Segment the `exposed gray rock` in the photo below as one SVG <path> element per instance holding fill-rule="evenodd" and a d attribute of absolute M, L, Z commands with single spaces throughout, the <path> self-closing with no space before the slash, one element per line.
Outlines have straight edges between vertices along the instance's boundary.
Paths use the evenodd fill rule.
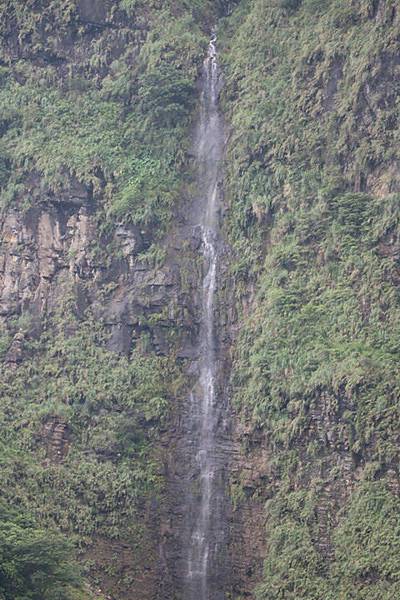
<path fill-rule="evenodd" d="M 78 0 L 78 9 L 80 17 L 83 21 L 99 25 L 102 25 L 106 23 L 109 10 L 111 4 L 109 0 Z"/>
<path fill-rule="evenodd" d="M 24 334 L 22 332 L 18 332 L 14 337 L 8 350 L 5 359 L 6 363 L 12 368 L 17 368 L 18 364 L 22 361 L 23 357 L 23 346 L 25 338 Z"/>
<path fill-rule="evenodd" d="M 134 267 L 134 258 L 143 248 L 143 241 L 141 233 L 138 227 L 131 225 L 128 226 L 120 224 L 116 229 L 115 234 L 121 248 L 123 255 L 128 261 L 130 267 Z"/>

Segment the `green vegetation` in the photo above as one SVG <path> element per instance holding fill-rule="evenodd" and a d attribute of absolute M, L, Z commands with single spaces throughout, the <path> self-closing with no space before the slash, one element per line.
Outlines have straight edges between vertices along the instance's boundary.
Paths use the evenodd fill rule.
<path fill-rule="evenodd" d="M 101 327 L 90 320 L 80 324 L 76 334 L 66 333 L 66 322 L 57 334 L 54 324 L 36 341 L 26 342 L 25 350 L 32 357 L 14 373 L 6 366 L 2 367 L 0 383 L 2 400 L 0 422 L 2 433 L 2 497 L 34 512 L 46 524 L 76 533 L 83 538 L 102 534 L 111 537 L 136 531 L 135 518 L 138 500 L 150 490 L 156 494 L 161 482 L 157 476 L 157 462 L 152 455 L 152 442 L 168 412 L 168 400 L 172 379 L 180 381 L 165 359 L 135 354 L 130 361 L 107 350 L 104 345 L 104 334 Z M 45 424 L 53 422 L 62 423 L 66 432 L 66 445 L 71 448 L 60 465 L 58 455 L 52 456 L 51 444 L 46 446 Z M 101 498 L 102 511 L 96 510 Z M 73 326 L 70 321 L 67 331 Z"/>
<path fill-rule="evenodd" d="M 236 408 L 247 423 L 249 462 L 252 450 L 251 430 L 262 436 L 269 458 L 269 489 L 247 489 L 235 480 L 231 488 L 236 510 L 250 496 L 268 498 L 265 575 L 256 592 L 257 600 L 392 600 L 400 595 L 398 467 L 400 312 L 398 289 L 400 224 L 398 7 L 395 0 L 244 0 L 237 2 L 130 0 L 96 4 L 91 13 L 81 0 L 49 0 L 45 2 L 7 0 L 0 6 L 0 200 L 3 210 L 11 206 L 23 209 L 72 196 L 73 187 L 80 184 L 104 231 L 123 221 L 139 225 L 146 240 L 147 258 L 160 263 L 166 251 L 157 245 L 181 197 L 191 189 L 190 133 L 197 102 L 196 81 L 207 41 L 209 25 L 219 8 L 231 13 L 221 21 L 219 40 L 226 82 L 221 99 L 229 130 L 226 166 L 227 234 L 238 259 L 232 266 L 239 290 L 255 289 L 254 302 L 243 321 L 235 350 L 232 383 Z M 80 322 L 68 311 L 37 328 L 17 322 L 0 335 L 0 355 L 3 360 L 18 329 L 24 329 L 23 361 L 15 370 L 3 363 L 0 368 L 1 598 L 80 600 L 87 597 L 73 555 L 88 555 L 99 541 L 123 541 L 129 545 L 133 572 L 136 558 L 153 544 L 142 515 L 150 500 L 161 501 L 164 491 L 158 444 L 182 382 L 173 357 L 161 358 L 147 351 L 145 336 L 127 358 L 108 351 L 106 326 L 89 314 Z M 165 317 L 165 306 L 147 320 L 150 327 Z M 3 508 L 7 504 L 19 507 L 15 512 Z"/>
<path fill-rule="evenodd" d="M 190 134 L 197 101 L 196 83 L 208 39 L 207 26 L 217 7 L 210 0 L 187 1 L 123 0 L 116 2 L 87 2 L 83 0 L 48 0 L 44 2 L 7 0 L 0 5 L 0 206 L 3 211 L 64 203 L 67 210 L 85 202 L 96 215 L 99 232 L 110 232 L 119 222 L 137 223 L 145 236 L 143 261 L 162 262 L 165 250 L 157 245 L 173 215 L 174 208 L 191 183 Z M 182 381 L 173 356 L 161 358 L 150 352 L 145 335 L 126 358 L 107 350 L 107 326 L 89 314 L 77 320 L 69 308 L 61 307 L 58 314 L 41 323 L 8 322 L 0 337 L 0 426 L 1 500 L 20 509 L 26 524 L 23 535 L 19 529 L 19 515 L 13 522 L 13 540 L 8 551 L 8 517 L 0 515 L 0 529 L 4 526 L 4 583 L 0 572 L 0 597 L 18 599 L 85 599 L 72 557 L 78 552 L 84 561 L 86 581 L 99 584 L 109 576 L 117 596 L 130 587 L 139 564 L 151 563 L 155 533 L 148 531 L 145 516 L 151 503 L 162 504 L 164 488 L 159 450 L 161 433 L 170 415 L 170 399 L 178 400 Z M 22 361 L 14 370 L 6 360 L 15 333 L 19 333 Z M 114 561 L 120 543 L 129 554 L 130 572 L 127 578 L 122 558 Z M 112 242 L 106 249 L 94 248 L 108 264 L 117 258 Z M 37 552 L 36 562 L 25 564 L 30 552 Z M 42 546 L 46 535 L 53 562 Z M 56 532 L 62 532 L 73 545 L 68 545 Z M 159 516 L 152 510 L 154 523 Z"/>
<path fill-rule="evenodd" d="M 321 194 L 375 187 L 380 196 L 396 188 L 398 177 L 392 165 L 396 157 L 397 122 L 396 99 L 398 94 L 397 70 L 395 45 L 396 29 L 391 20 L 390 1 L 378 19 L 374 12 L 374 2 L 366 0 L 350 5 L 339 0 L 326 3 L 304 1 L 296 12 L 284 10 L 278 0 L 260 0 L 253 2 L 242 2 L 234 14 L 226 21 L 222 32 L 226 77 L 224 105 L 232 123 L 232 136 L 228 151 L 228 183 L 231 188 L 231 228 L 238 243 L 241 236 L 256 236 L 261 229 L 254 224 L 267 221 L 271 216 L 312 204 Z M 393 82 L 389 90 L 385 84 L 388 78 Z M 243 253 L 249 244 L 243 244 Z"/>
<path fill-rule="evenodd" d="M 366 484 L 356 491 L 352 498 L 343 520 L 335 532 L 336 554 L 336 565 L 334 565 L 334 576 L 340 581 L 339 598 L 361 598 L 367 600 L 378 598 L 389 600 L 399 595 L 400 591 L 399 548 L 400 541 L 399 518 L 400 507 L 399 498 L 390 493 L 381 482 Z"/>
<path fill-rule="evenodd" d="M 397 597 L 400 591 L 399 558 L 400 533 L 399 526 L 399 499 L 387 490 L 381 482 L 362 484 L 355 491 L 346 509 L 342 511 L 340 524 L 334 532 L 335 554 L 330 564 L 325 562 L 315 546 L 314 542 L 317 530 L 315 507 L 321 500 L 314 491 L 288 492 L 280 494 L 267 505 L 268 528 L 271 532 L 268 542 L 268 559 L 265 566 L 264 581 L 257 594 L 259 600 L 272 600 L 276 598 L 318 600 L 354 599 L 373 600 L 379 599 L 386 600 Z"/>
<path fill-rule="evenodd" d="M 189 141 L 188 130 L 196 97 L 194 87 L 207 39 L 188 5 L 176 3 L 133 2 L 114 3 L 112 10 L 93 10 L 92 18 L 99 21 L 95 32 L 83 9 L 84 3 L 68 0 L 47 3 L 38 13 L 29 2 L 22 8 L 20 2 L 9 0 L 0 8 L 1 32 L 5 39 L 0 56 L 6 66 L 2 67 L 0 89 L 2 152 L 0 159 L 0 184 L 2 188 L 2 203 L 8 203 L 23 195 L 28 198 L 28 205 L 46 198 L 45 190 L 52 196 L 69 187 L 72 176 L 86 186 L 90 194 L 101 200 L 111 221 L 115 218 L 153 227 L 153 231 L 161 232 L 170 219 L 172 207 L 177 201 L 184 185 L 189 179 L 187 152 Z M 38 200 L 26 182 L 32 180 L 32 173 L 40 177 L 40 192 Z M 212 10 L 207 2 L 199 2 L 195 10 L 204 17 Z M 70 56 L 70 35 L 75 35 L 76 56 Z M 17 58 L 11 59 L 8 43 L 17 45 Z M 93 37 L 89 49 L 84 42 L 89 32 Z"/>
<path fill-rule="evenodd" d="M 104 327 L 90 319 L 80 324 L 64 315 L 62 322 L 52 322 L 36 342 L 26 338 L 23 351 L 28 357 L 15 372 L 6 364 L 0 367 L 0 392 L 2 400 L 0 410 L 1 449 L 0 453 L 1 471 L 0 480 L 2 501 L 20 508 L 24 514 L 32 514 L 41 530 L 32 532 L 32 544 L 39 544 L 47 534 L 51 552 L 51 531 L 63 531 L 83 552 L 100 538 L 125 540 L 136 554 L 143 543 L 142 538 L 148 536 L 141 517 L 143 505 L 147 498 L 162 497 L 163 486 L 155 443 L 169 411 L 169 397 L 179 393 L 180 377 L 168 359 L 135 353 L 130 360 L 107 350 Z M 49 566 L 55 573 L 46 579 L 49 589 L 40 598 L 71 598 L 66 592 L 57 592 L 54 581 L 63 570 L 64 554 L 72 551 L 55 536 L 53 559 L 59 562 Z M 54 426 L 61 426 L 61 441 L 54 432 Z M 32 565 L 35 576 L 40 577 L 39 565 Z"/>
<path fill-rule="evenodd" d="M 351 3 L 342 0 L 289 2 L 281 0 L 242 1 L 232 16 L 224 21 L 222 35 L 226 82 L 223 101 L 231 128 L 227 159 L 227 190 L 230 206 L 227 231 L 239 258 L 233 266 L 239 292 L 251 283 L 256 286 L 254 306 L 244 322 L 237 346 L 232 380 L 237 408 L 254 431 L 262 431 L 272 456 L 272 490 L 257 490 L 253 493 L 269 495 L 265 578 L 258 591 L 259 599 L 374 599 L 398 596 L 397 564 L 400 509 L 397 499 L 386 487 L 398 478 L 399 319 L 398 260 L 400 229 L 398 155 L 398 51 L 395 3 L 361 0 Z M 357 486 L 356 477 L 366 481 Z"/>
<path fill-rule="evenodd" d="M 8 508 L 2 503 L 0 511 L 0 596 L 5 600 L 52 600 L 56 598 L 60 600 L 83 600 L 89 596 L 81 590 L 81 581 L 78 575 L 79 567 L 72 560 L 73 547 L 65 538 L 56 533 L 52 533 L 47 530 L 40 529 L 32 518 Z"/>
<path fill-rule="evenodd" d="M 385 432 L 383 438 L 375 441 L 376 458 L 388 462 L 397 455 L 395 436 L 390 440 L 391 423 L 398 418 L 396 400 L 400 387 L 396 364 L 400 346 L 399 333 L 396 326 L 400 315 L 398 299 L 392 284 L 397 268 L 391 257 L 386 256 L 381 242 L 399 223 L 398 197 L 388 198 L 383 209 L 381 201 L 362 194 L 350 193 L 317 202 L 312 208 L 302 209 L 276 219 L 270 241 L 271 246 L 265 261 L 265 272 L 260 276 L 256 309 L 239 343 L 240 358 L 235 376 L 236 384 L 241 388 L 240 397 L 242 403 L 259 424 L 269 424 L 273 438 L 286 446 L 308 426 L 311 412 L 320 402 L 320 389 L 328 390 L 331 398 L 330 413 L 339 417 L 346 409 L 346 420 L 353 424 L 353 451 L 358 452 L 360 443 L 365 444 L 379 431 Z M 350 435 L 338 418 L 338 437 L 343 443 Z"/>
<path fill-rule="evenodd" d="M 313 600 L 332 600 L 338 596 L 331 595 L 332 585 L 327 576 L 323 558 L 313 543 L 316 534 L 314 507 L 317 499 L 314 492 L 299 491 L 290 493 L 287 489 L 267 504 L 268 526 L 269 534 L 267 552 L 268 559 L 265 564 L 264 581 L 258 590 L 257 596 L 258 600 L 271 600 L 282 597 L 286 600 L 298 600 L 302 599 Z"/>

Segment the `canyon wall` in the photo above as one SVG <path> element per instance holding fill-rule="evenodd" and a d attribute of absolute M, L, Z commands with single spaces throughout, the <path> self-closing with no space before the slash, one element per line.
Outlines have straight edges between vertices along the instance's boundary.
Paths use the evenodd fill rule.
<path fill-rule="evenodd" d="M 0 129 L 1 246 L 0 251 L 0 344 L 1 502 L 15 506 L 23 522 L 32 520 L 51 536 L 56 531 L 72 542 L 82 570 L 81 582 L 63 590 L 64 598 L 188 600 L 188 560 L 197 563 L 196 583 L 207 579 L 198 564 L 212 552 L 212 593 L 204 587 L 198 598 L 391 600 L 398 595 L 399 473 L 398 469 L 399 237 L 398 77 L 399 15 L 396 3 L 383 0 L 326 1 L 270 0 L 212 3 L 70 0 L 37 3 L 8 0 L 1 8 Z M 218 175 L 209 164 L 208 179 L 216 185 L 218 234 L 218 262 L 207 245 L 204 198 L 199 198 L 198 154 L 196 133 L 202 112 L 203 68 L 212 31 L 217 23 L 220 78 L 215 100 L 223 128 L 223 161 L 218 154 Z M 208 359 L 217 409 L 211 432 L 192 417 L 201 400 L 199 374 Z M 201 457 L 209 448 L 221 464 L 218 494 Z M 209 550 L 216 528 L 209 529 L 211 506 L 222 522 L 220 548 Z M 196 424 L 207 433 L 195 448 L 188 448 L 188 430 Z M 194 517 L 209 492 L 208 513 Z M 207 305 L 215 333 L 204 327 Z M 38 597 L 52 600 L 51 589 Z M 192 512 L 197 526 L 186 522 Z"/>

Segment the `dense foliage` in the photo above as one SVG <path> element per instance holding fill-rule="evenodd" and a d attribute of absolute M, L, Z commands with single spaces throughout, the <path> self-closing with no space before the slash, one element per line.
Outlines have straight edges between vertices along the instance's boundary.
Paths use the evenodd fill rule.
<path fill-rule="evenodd" d="M 315 492 L 304 491 L 280 493 L 267 507 L 269 536 L 267 548 L 268 556 L 265 565 L 265 581 L 258 589 L 257 597 L 261 600 L 273 600 L 280 598 L 287 600 L 335 600 L 339 599 L 386 600 L 397 597 L 400 591 L 399 560 L 400 533 L 399 526 L 399 498 L 390 493 L 381 482 L 363 484 L 356 489 L 348 505 L 340 515 L 340 523 L 334 532 L 335 554 L 330 564 L 326 562 L 314 543 L 318 533 L 318 524 L 315 512 L 315 505 L 322 500 Z"/>
<path fill-rule="evenodd" d="M 39 528 L 34 519 L 28 515 L 7 507 L 2 503 L 0 507 L 0 597 L 4 600 L 67 600 L 83 600 L 88 597 L 81 589 L 81 581 L 79 575 L 79 566 L 72 560 L 73 550 L 72 544 L 59 534 Z"/>
<path fill-rule="evenodd" d="M 2 151 L 0 159 L 0 182 L 3 204 L 22 196 L 27 204 L 32 203 L 32 191 L 27 184 L 33 172 L 40 176 L 41 186 L 55 196 L 68 186 L 72 175 L 82 182 L 94 197 L 105 200 L 109 216 L 145 225 L 152 224 L 154 232 L 170 220 L 172 207 L 188 175 L 187 151 L 189 143 L 188 129 L 196 97 L 194 86 L 207 38 L 200 29 L 201 19 L 212 11 L 207 1 L 190 8 L 183 2 L 148 2 L 124 1 L 107 8 L 107 3 L 94 3 L 89 10 L 85 2 L 62 0 L 47 3 L 38 10 L 34 2 L 22 5 L 19 1 L 7 0 L 0 9 L 2 44 L 0 55 L 2 61 L 0 91 Z"/>
<path fill-rule="evenodd" d="M 34 515 L 42 528 L 57 529 L 69 534 L 83 548 L 100 536 L 110 539 L 124 537 L 135 549 L 144 533 L 144 525 L 139 517 L 139 509 L 149 496 L 158 497 L 162 491 L 158 459 L 152 446 L 167 415 L 169 394 L 178 391 L 179 377 L 166 359 L 135 354 L 130 360 L 106 350 L 104 328 L 89 319 L 81 325 L 65 317 L 58 326 L 54 321 L 36 342 L 26 338 L 24 350 L 30 357 L 15 372 L 6 364 L 0 368 L 0 391 L 2 400 L 0 409 L 1 451 L 1 496 L 4 501 Z M 54 436 L 53 424 L 61 426 L 64 438 L 61 445 Z"/>
<path fill-rule="evenodd" d="M 225 229 L 238 259 L 232 265 L 238 292 L 254 290 L 251 313 L 245 312 L 234 355 L 232 383 L 237 410 L 268 454 L 270 469 L 259 488 L 237 492 L 238 505 L 252 494 L 268 499 L 265 572 L 256 594 L 258 600 L 390 600 L 399 596 L 399 369 L 399 191 L 399 13 L 396 0 L 242 0 L 238 2 L 127 0 L 112 2 L 7 0 L 0 5 L 0 187 L 2 209 L 17 206 L 21 210 L 70 196 L 74 181 L 82 185 L 103 229 L 109 230 L 122 221 L 134 223 L 152 240 L 164 232 L 178 203 L 191 186 L 190 133 L 197 102 L 196 81 L 216 8 L 229 13 L 221 23 L 219 35 L 225 80 L 221 101 L 227 120 L 226 200 L 229 205 Z M 156 444 L 182 381 L 171 358 L 161 358 L 138 347 L 127 358 L 108 351 L 106 327 L 89 314 L 80 322 L 67 311 L 31 330 L 29 323 L 10 323 L 0 338 L 0 357 L 4 359 L 15 333 L 21 333 L 24 359 L 15 369 L 0 365 L 1 501 L 18 506 L 17 513 L 0 507 L 0 596 L 5 599 L 80 600 L 86 597 L 73 555 L 99 540 L 126 540 L 135 556 L 148 552 L 150 535 L 140 517 L 147 502 L 159 500 L 164 490 Z M 62 433 L 62 443 L 53 436 L 57 426 Z"/>
<path fill-rule="evenodd" d="M 136 223 L 146 235 L 147 247 L 164 232 L 178 201 L 190 183 L 190 130 L 197 99 L 196 82 L 207 42 L 206 24 L 216 10 L 213 2 L 126 0 L 117 1 L 51 0 L 44 2 L 7 0 L 0 7 L 0 204 L 3 211 L 17 207 L 19 211 L 67 202 L 85 203 L 102 231 L 111 231 L 121 222 Z M 4 598 L 74 598 L 73 564 L 65 561 L 65 553 L 74 554 L 74 549 L 52 535 L 54 531 L 64 531 L 84 557 L 91 585 L 108 577 L 114 580 L 117 595 L 130 588 L 138 562 L 151 561 L 152 535 L 143 519 L 149 503 L 159 504 L 164 491 L 157 447 L 170 409 L 170 398 L 179 396 L 180 377 L 172 358 L 161 358 L 139 346 L 126 358 L 107 350 L 107 327 L 89 314 L 76 320 L 73 310 L 60 306 L 59 314 L 50 316 L 47 323 L 29 323 L 29 307 L 17 321 L 8 320 L 0 336 L 0 358 L 4 360 L 16 333 L 23 357 L 14 370 L 6 360 L 0 367 L 1 495 L 3 501 L 20 507 L 23 514 L 33 515 L 32 543 L 39 556 L 26 572 L 23 563 L 13 566 L 13 557 L 2 556 L 12 581 L 4 584 Z M 129 554 L 130 573 L 124 573 L 119 542 Z M 119 260 L 111 244 L 101 256 L 106 261 Z M 45 535 L 55 563 L 50 562 L 41 545 Z M 43 582 L 41 559 L 48 565 L 46 589 Z M 28 545 L 31 533 L 25 530 Z"/>
<path fill-rule="evenodd" d="M 397 558 L 399 506 L 393 492 L 398 493 L 399 351 L 399 245 L 398 100 L 398 10 L 394 2 L 330 0 L 326 2 L 273 0 L 242 1 L 233 15 L 224 21 L 223 32 L 226 83 L 223 99 L 232 132 L 228 147 L 227 174 L 230 209 L 227 231 L 240 257 L 233 266 L 239 290 L 256 285 L 253 311 L 245 320 L 237 346 L 233 378 L 237 406 L 253 431 L 262 431 L 272 456 L 270 488 L 254 492 L 268 497 L 267 553 L 264 580 L 258 591 L 258 598 L 336 598 L 373 599 L 398 596 Z M 379 483 L 356 486 L 356 478 Z M 384 528 L 385 513 L 391 525 Z"/>

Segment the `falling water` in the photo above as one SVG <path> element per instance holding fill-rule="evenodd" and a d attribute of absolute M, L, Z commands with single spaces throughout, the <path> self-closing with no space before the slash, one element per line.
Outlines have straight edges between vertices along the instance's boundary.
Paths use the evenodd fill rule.
<path fill-rule="evenodd" d="M 198 169 L 198 224 L 201 228 L 202 250 L 205 265 L 202 288 L 202 310 L 200 332 L 200 359 L 198 384 L 191 397 L 191 415 L 193 436 L 192 450 L 196 463 L 192 484 L 196 489 L 191 493 L 187 511 L 190 515 L 186 580 L 185 600 L 212 600 L 223 599 L 222 580 L 223 560 L 226 531 L 224 515 L 224 488 L 223 409 L 218 390 L 218 352 L 215 328 L 215 302 L 220 242 L 218 218 L 221 190 L 221 163 L 223 155 L 223 124 L 218 109 L 218 98 L 220 77 L 216 49 L 216 37 L 212 37 L 203 68 L 201 107 L 195 146 Z"/>

